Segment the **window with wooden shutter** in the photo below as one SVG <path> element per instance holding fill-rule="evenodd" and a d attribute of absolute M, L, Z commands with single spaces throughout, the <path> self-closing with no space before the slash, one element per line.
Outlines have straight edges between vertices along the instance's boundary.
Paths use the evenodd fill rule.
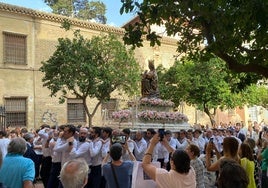
<path fill-rule="evenodd" d="M 3 58 L 4 63 L 9 64 L 15 64 L 26 65 L 27 63 L 27 54 L 26 56 L 27 50 L 26 35 L 16 34 L 7 32 L 3 32 L 3 51 L 4 49 L 3 54 L 4 60 Z"/>

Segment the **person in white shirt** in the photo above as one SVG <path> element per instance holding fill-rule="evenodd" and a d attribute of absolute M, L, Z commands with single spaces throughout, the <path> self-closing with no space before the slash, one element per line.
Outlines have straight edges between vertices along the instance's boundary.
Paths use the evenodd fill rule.
<path fill-rule="evenodd" d="M 0 131 L 0 148 L 2 155 L 3 158 L 6 156 L 7 152 L 8 145 L 10 141 L 11 140 L 6 137 L 7 135 L 5 131 Z"/>
<path fill-rule="evenodd" d="M 197 145 L 199 147 L 200 151 L 200 153 L 204 153 L 205 143 L 206 143 L 204 137 L 203 139 L 202 131 L 200 129 L 196 129 L 194 132 L 193 137 L 194 135 L 193 142 L 193 143 Z"/>
<path fill-rule="evenodd" d="M 110 140 L 112 132 L 112 129 L 109 127 L 104 127 L 102 130 L 102 159 L 104 159 L 109 151 L 110 149 Z"/>
<path fill-rule="evenodd" d="M 91 165 L 90 167 L 91 171 L 89 175 L 87 187 L 94 188 L 99 188 L 101 183 L 101 173 L 102 155 L 102 150 L 101 152 L 102 145 L 102 141 L 100 137 L 101 135 L 101 128 L 99 127 L 93 127 L 90 129 L 90 133 L 91 143 L 89 149 L 91 157 Z"/>
<path fill-rule="evenodd" d="M 50 128 L 50 126 L 46 124 L 41 125 L 41 129 L 38 133 L 39 137 L 40 137 L 42 142 L 42 146 L 43 158 L 41 167 L 40 171 L 40 175 L 43 183 L 45 188 L 47 185 L 50 173 L 52 162 L 51 154 L 50 150 L 48 146 L 49 142 L 49 135 L 51 131 Z"/>
<path fill-rule="evenodd" d="M 75 126 L 71 124 L 66 124 L 68 125 L 65 125 L 63 132 L 61 132 L 54 147 L 53 151 L 60 153 L 61 153 L 61 166 L 68 161 L 71 160 L 71 156 L 70 153 L 76 150 L 77 146 L 77 142 L 74 138 L 75 132 L 76 132 L 76 128 Z"/>
<path fill-rule="evenodd" d="M 134 143 L 133 143 L 134 141 L 130 138 L 130 134 L 131 132 L 129 128 L 126 128 L 122 130 L 122 134 L 126 136 L 126 141 L 128 142 L 126 142 L 128 146 L 129 151 L 132 153 L 133 153 L 134 149 Z M 128 152 L 124 149 L 123 148 L 123 153 L 122 157 L 123 161 L 131 160 L 131 158 Z"/>
<path fill-rule="evenodd" d="M 76 149 L 71 151 L 70 153 L 70 157 L 71 159 L 78 158 L 84 158 L 88 165 L 90 166 L 91 162 L 90 154 L 89 149 L 91 143 L 87 142 L 88 134 L 88 129 L 84 127 L 81 127 L 79 131 L 79 135 L 78 140 L 77 147 Z"/>
<path fill-rule="evenodd" d="M 176 148 L 181 150 L 185 150 L 188 145 L 189 145 L 187 141 L 186 135 L 186 131 L 184 130 L 180 130 L 178 138 L 178 141 L 176 143 Z"/>
<path fill-rule="evenodd" d="M 143 135 L 142 131 L 137 131 L 136 134 L 135 139 L 136 137 L 134 144 L 134 155 L 137 161 L 142 161 L 142 159 L 147 148 L 147 144 L 144 138 L 143 139 Z"/>
<path fill-rule="evenodd" d="M 111 143 L 111 136 L 113 131 L 112 128 L 108 127 L 104 127 L 102 130 L 102 150 L 101 148 L 102 156 L 103 161 L 109 152 Z M 103 175 L 102 175 L 101 179 L 101 183 L 100 188 L 105 188 L 106 186 L 106 181 Z"/>
<path fill-rule="evenodd" d="M 49 178 L 47 187 L 45 188 L 51 188 L 58 187 L 59 185 L 59 180 L 58 176 L 60 175 L 61 165 L 61 152 L 58 152 L 54 151 L 54 148 L 58 139 L 60 134 L 62 135 L 62 133 L 64 130 L 65 125 L 61 125 L 61 126 L 55 128 L 53 132 L 53 133 L 49 142 L 49 148 L 51 152 L 52 162 L 52 164 Z"/>

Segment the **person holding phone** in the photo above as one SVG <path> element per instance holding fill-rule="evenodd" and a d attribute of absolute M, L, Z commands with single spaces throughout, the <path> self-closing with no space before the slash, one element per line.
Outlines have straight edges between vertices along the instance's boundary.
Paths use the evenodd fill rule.
<path fill-rule="evenodd" d="M 164 188 L 168 187 L 185 188 L 196 188 L 196 184 L 195 175 L 194 169 L 190 166 L 190 158 L 187 153 L 183 150 L 174 150 L 169 144 L 166 138 L 164 136 L 163 141 L 160 141 L 159 133 L 155 135 L 154 135 L 150 142 L 143 159 L 142 164 L 145 173 L 152 179 L 156 182 L 157 186 L 157 187 Z M 155 147 L 159 142 L 159 140 L 171 155 L 171 169 L 172 170 L 168 171 L 165 169 L 155 167 L 151 162 L 152 158 L 152 154 Z"/>
<path fill-rule="evenodd" d="M 130 138 L 130 134 L 131 132 L 129 128 L 126 128 L 122 130 L 122 135 L 126 136 L 126 142 L 128 146 L 129 151 L 132 153 L 133 153 L 134 149 L 134 143 L 133 143 L 134 141 Z M 129 153 L 123 148 L 123 153 L 122 158 L 124 161 L 131 160 L 131 157 Z"/>
<path fill-rule="evenodd" d="M 133 154 L 129 149 L 127 143 L 123 144 L 119 143 L 115 143 L 111 145 L 110 151 L 104 159 L 102 165 L 102 169 L 103 175 L 107 183 L 107 187 L 110 188 L 118 187 L 123 188 L 130 188 L 132 183 L 131 180 L 132 173 L 134 164 L 133 161 L 137 161 L 136 160 Z M 121 158 L 123 153 L 123 149 L 129 153 L 131 161 L 123 161 Z M 110 163 L 106 163 L 111 156 L 112 162 Z"/>

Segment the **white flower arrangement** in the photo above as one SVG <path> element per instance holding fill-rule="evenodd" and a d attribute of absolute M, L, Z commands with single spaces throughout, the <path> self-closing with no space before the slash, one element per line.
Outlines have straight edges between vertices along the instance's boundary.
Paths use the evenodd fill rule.
<path fill-rule="evenodd" d="M 125 109 L 126 110 L 121 110 L 113 112 L 112 114 L 112 118 L 115 119 L 119 120 L 130 119 L 132 115 L 131 110 Z"/>
<path fill-rule="evenodd" d="M 179 112 L 160 112 L 156 111 L 146 110 L 147 111 L 143 111 L 137 114 L 139 119 L 147 121 L 154 120 L 171 121 L 179 123 L 184 122 L 188 122 L 188 120 L 187 116 Z"/>

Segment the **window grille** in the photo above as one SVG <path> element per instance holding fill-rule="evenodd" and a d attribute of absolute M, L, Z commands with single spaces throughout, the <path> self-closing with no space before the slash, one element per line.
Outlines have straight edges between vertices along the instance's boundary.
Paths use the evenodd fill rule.
<path fill-rule="evenodd" d="M 26 106 L 26 98 L 5 98 L 5 102 L 6 118 L 6 123 L 7 127 L 12 126 L 10 127 L 15 127 L 17 126 L 22 127 L 27 125 L 26 119 L 27 115 Z"/>
<path fill-rule="evenodd" d="M 86 113 L 84 108 L 82 99 L 68 99 L 67 102 L 67 107 L 68 121 L 69 123 L 80 122 L 86 122 Z"/>
<path fill-rule="evenodd" d="M 26 65 L 26 51 L 27 47 L 26 42 L 26 35 L 17 34 L 5 32 L 3 32 L 4 40 L 3 49 L 4 49 L 3 53 L 4 57 L 4 63 L 11 64 L 15 64 Z"/>

